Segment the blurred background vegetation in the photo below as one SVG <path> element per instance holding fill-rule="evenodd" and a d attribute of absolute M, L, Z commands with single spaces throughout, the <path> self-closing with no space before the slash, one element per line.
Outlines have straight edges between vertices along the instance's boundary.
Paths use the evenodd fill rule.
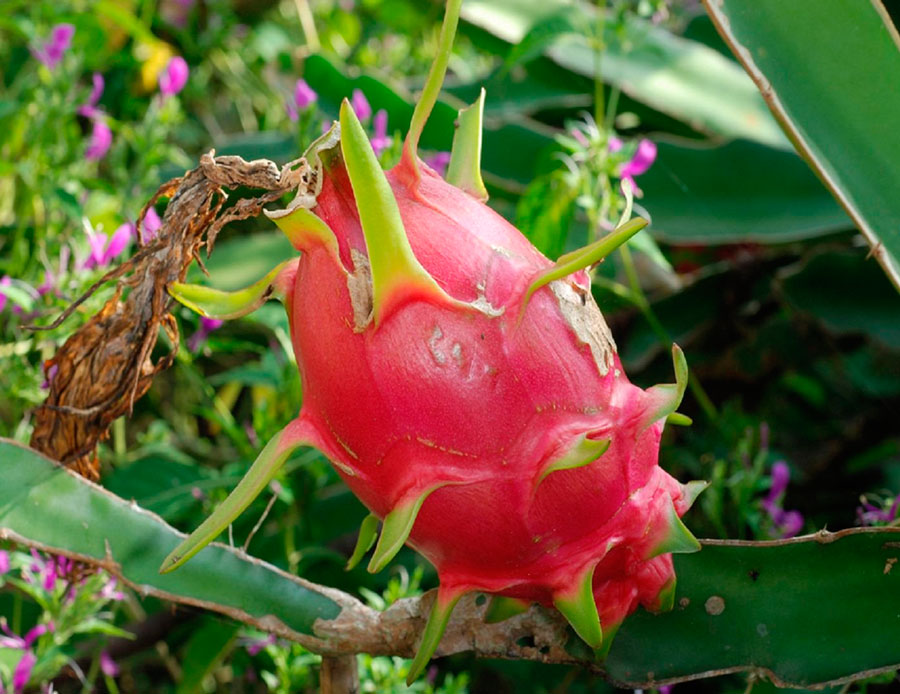
<path fill-rule="evenodd" d="M 583 244 L 613 226 L 626 204 L 619 181 L 629 178 L 639 188 L 635 209 L 652 220 L 651 228 L 595 270 L 595 295 L 613 330 L 627 373 L 641 387 L 671 380 L 670 343 L 677 340 L 688 356 L 693 384 L 682 410 L 694 418 L 693 428 L 667 429 L 660 463 L 678 478 L 712 481 L 687 523 L 699 537 L 770 539 L 828 527 L 895 523 L 900 482 L 900 300 L 850 221 L 784 137 L 755 88 L 694 0 L 612 0 L 601 14 L 589 6 L 561 0 L 467 0 L 444 94 L 421 142 L 435 167 L 449 148 L 456 110 L 487 87 L 483 172 L 495 206 L 551 258 Z M 436 50 L 442 4 L 409 0 L 0 0 L 0 434 L 27 443 L 32 412 L 46 394 L 44 362 L 111 294 L 100 291 L 59 328 L 35 334 L 24 326 L 48 323 L 136 245 L 135 217 L 161 182 L 185 172 L 207 151 L 285 162 L 297 157 L 336 115 L 341 98 L 352 96 L 387 165 L 396 161 L 415 95 Z M 9 691 L 236 692 L 315 692 L 318 658 L 299 647 L 201 613 L 140 599 L 99 574 L 79 583 L 68 566 L 0 544 L 0 679 Z M 178 309 L 184 341 L 177 360 L 101 449 L 102 485 L 186 530 L 195 527 L 240 479 L 264 443 L 297 413 L 302 395 L 283 310 L 273 304 L 240 321 L 219 325 Z M 234 542 L 287 571 L 354 593 L 378 608 L 434 585 L 435 573 L 408 549 L 381 575 L 342 570 L 365 511 L 316 451 L 292 457 L 276 481 L 233 526 Z M 364 692 L 601 692 L 610 686 L 578 669 L 457 657 L 434 662 L 426 678 L 406 690 L 406 660 L 360 656 Z M 259 218 L 225 229 L 208 264 L 213 284 L 231 289 L 255 280 L 293 251 L 269 221 Z M 702 684 L 709 691 L 744 691 L 745 679 L 734 675 Z M 153 234 L 162 206 L 142 220 L 145 234 Z"/>

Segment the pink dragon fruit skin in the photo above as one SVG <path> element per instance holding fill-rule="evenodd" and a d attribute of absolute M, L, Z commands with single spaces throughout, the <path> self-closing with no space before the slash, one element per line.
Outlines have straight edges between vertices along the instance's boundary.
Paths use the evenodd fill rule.
<path fill-rule="evenodd" d="M 537 603 L 558 608 L 588 645 L 603 652 L 621 621 L 639 605 L 655 610 L 670 606 L 675 579 L 670 552 L 700 548 L 679 520 L 699 491 L 697 484 L 681 485 L 656 464 L 665 417 L 673 413 L 683 395 L 686 369 L 680 350 L 673 348 L 679 383 L 643 390 L 628 382 L 584 271 L 556 272 L 568 264 L 547 260 L 521 233 L 477 198 L 476 185 L 464 190 L 441 179 L 408 148 L 396 168 L 383 173 L 360 125 L 346 101 L 342 108 L 340 135 L 336 129 L 307 153 L 316 173 L 314 196 L 305 191 L 302 202 L 272 216 L 301 255 L 281 265 L 244 297 L 247 308 L 257 305 L 274 289 L 286 303 L 304 396 L 300 415 L 259 456 L 270 477 L 294 446 L 311 445 L 319 448 L 366 507 L 383 527 L 369 570 L 379 570 L 407 543 L 434 564 L 440 579 L 438 596 L 410 677 L 418 675 L 435 649 L 458 597 L 473 590 L 498 596 L 496 615 Z M 214 312 L 182 284 L 172 295 L 208 315 Z M 233 518 L 269 478 L 248 487 L 227 511 Z M 173 569 L 203 545 L 175 550 L 163 568 Z M 355 558 L 372 544 L 363 531 Z"/>
<path fill-rule="evenodd" d="M 435 565 L 440 577 L 440 602 L 449 606 L 464 592 L 481 591 L 550 606 L 574 596 L 585 580 L 591 581 L 602 628 L 610 633 L 639 604 L 658 609 L 661 591 L 674 583 L 671 558 L 657 554 L 682 527 L 678 521 L 695 496 L 656 465 L 663 422 L 659 407 L 670 395 L 641 390 L 627 381 L 584 271 L 537 290 L 520 312 L 531 282 L 554 266 L 522 234 L 482 202 L 445 181 L 419 161 L 419 173 L 406 156 L 387 176 L 412 252 L 446 296 L 409 287 L 374 324 L 371 289 L 353 295 L 357 277 L 368 281 L 367 246 L 352 186 L 341 157 L 325 151 L 325 177 L 312 211 L 334 236 L 289 215 L 275 219 L 301 253 L 288 297 L 292 337 L 305 397 L 300 417 L 314 431 L 315 444 L 329 455 L 346 484 L 378 518 L 419 504 L 406 541 Z M 576 467 L 552 471 L 557 463 L 582 448 L 586 453 Z"/>

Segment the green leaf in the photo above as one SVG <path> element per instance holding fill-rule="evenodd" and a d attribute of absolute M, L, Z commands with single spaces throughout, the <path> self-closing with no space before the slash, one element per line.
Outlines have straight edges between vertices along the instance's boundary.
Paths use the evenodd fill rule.
<path fill-rule="evenodd" d="M 883 344 L 896 350 L 900 349 L 900 298 L 871 259 L 867 260 L 863 252 L 820 253 L 781 281 L 783 295 L 795 309 L 811 314 L 820 320 L 828 330 L 839 335 L 863 333 Z"/>
<path fill-rule="evenodd" d="M 653 166 L 637 180 L 644 193 L 644 202 L 652 216 L 652 235 L 668 242 L 715 244 L 743 242 L 780 243 L 816 237 L 851 227 L 852 223 L 801 159 L 794 154 L 742 139 L 719 146 L 690 146 L 658 141 L 658 156 Z"/>
<path fill-rule="evenodd" d="M 630 15 L 620 27 L 607 20 L 604 33 L 604 52 L 599 64 L 588 34 L 598 23 L 595 11 L 585 3 L 567 3 L 562 0 L 469 0 L 462 8 L 462 18 L 512 44 L 520 43 L 550 20 L 561 30 L 550 40 L 545 37 L 545 54 L 556 63 L 576 73 L 593 79 L 599 66 L 602 79 L 619 87 L 625 94 L 705 131 L 731 137 L 743 137 L 781 148 L 789 146 L 773 118 L 767 113 L 764 102 L 738 67 L 715 51 L 699 43 L 683 39 L 642 19 Z M 563 32 L 560 18 L 566 10 L 570 15 L 570 25 L 579 27 L 579 33 Z"/>
<path fill-rule="evenodd" d="M 751 4 L 735 0 L 707 1 L 706 6 L 717 27 L 767 99 L 770 106 L 810 165 L 814 168 L 875 249 L 875 255 L 894 284 L 900 289 L 900 207 L 896 199 L 896 183 L 900 178 L 900 141 L 895 128 L 900 114 L 900 95 L 896 78 L 900 71 L 900 53 L 897 35 L 880 2 L 832 0 L 760 0 Z"/>
<path fill-rule="evenodd" d="M 900 572 L 895 565 L 900 557 L 900 530 L 886 529 L 881 531 L 851 530 L 774 542 L 704 541 L 701 553 L 673 556 L 678 579 L 673 611 L 656 616 L 641 610 L 625 620 L 613 643 L 606 664 L 608 675 L 619 685 L 632 689 L 687 676 L 695 677 L 739 671 L 761 671 L 780 686 L 807 687 L 853 677 L 857 673 L 895 669 L 900 661 Z"/>
<path fill-rule="evenodd" d="M 3 468 L 4 484 L 0 486 L 0 537 L 39 545 L 50 551 L 64 551 L 77 558 L 95 563 L 115 562 L 115 570 L 126 582 L 142 591 L 201 606 L 249 623 L 257 623 L 268 615 L 277 615 L 286 628 L 298 634 L 312 635 L 316 619 L 335 619 L 342 609 L 340 604 L 313 586 L 226 546 L 213 544 L 180 570 L 167 575 L 160 575 L 157 570 L 168 550 L 184 537 L 157 517 L 62 468 L 36 452 L 6 439 L 0 439 L 0 460 Z"/>
<path fill-rule="evenodd" d="M 230 650 L 237 636 L 239 625 L 211 617 L 205 617 L 199 627 L 195 628 L 186 646 L 181 661 L 182 677 L 175 690 L 176 694 L 192 694 L 203 691 L 203 682 L 214 670 Z"/>

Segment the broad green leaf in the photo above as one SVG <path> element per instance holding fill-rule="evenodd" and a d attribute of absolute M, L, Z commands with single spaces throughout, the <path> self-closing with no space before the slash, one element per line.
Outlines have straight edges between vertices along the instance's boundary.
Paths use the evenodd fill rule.
<path fill-rule="evenodd" d="M 701 552 L 673 557 L 678 580 L 673 611 L 655 616 L 640 610 L 625 621 L 612 644 L 606 665 L 608 676 L 630 689 L 686 676 L 709 676 L 739 671 L 758 671 L 782 686 L 805 687 L 850 678 L 860 672 L 890 670 L 900 666 L 900 570 L 895 566 L 900 558 L 900 530 L 886 529 L 879 531 L 853 530 L 776 542 L 744 543 L 733 541 L 705 541 Z"/>
<path fill-rule="evenodd" d="M 690 146 L 658 141 L 658 156 L 652 167 L 636 180 L 644 193 L 642 201 L 652 216 L 651 233 L 657 238 L 673 243 L 693 243 L 716 244 L 742 242 L 779 243 L 811 238 L 848 228 L 853 224 L 800 158 L 793 154 L 745 140 L 739 140 L 718 146 Z"/>
<path fill-rule="evenodd" d="M 243 621 L 255 622 L 269 615 L 276 615 L 286 628 L 298 634 L 312 635 L 316 619 L 334 619 L 341 611 L 341 605 L 313 586 L 223 545 L 213 544 L 176 572 L 160 576 L 158 569 L 167 553 L 184 537 L 156 516 L 60 467 L 36 452 L 8 440 L 0 439 L 0 453 L 4 482 L 0 487 L 0 537 L 37 544 L 51 551 L 61 550 L 93 562 L 115 562 L 117 571 L 127 583 L 142 590 L 204 607 Z"/>
<path fill-rule="evenodd" d="M 877 258 L 896 287 L 900 288 L 900 211 L 896 189 L 900 176 L 900 139 L 897 135 L 897 123 L 900 118 L 900 91 L 897 87 L 900 63 L 897 34 L 878 0 L 847 2 L 843 0 L 761 0 L 751 3 L 734 0 L 705 1 L 706 7 L 724 38 L 731 46 L 804 157 L 817 172 L 869 241 Z"/>
<path fill-rule="evenodd" d="M 829 331 L 840 335 L 863 333 L 896 350 L 900 350 L 900 298 L 876 266 L 873 259 L 867 259 L 863 251 L 822 253 L 816 256 L 794 272 L 784 277 L 781 283 L 783 293 L 789 304 L 800 311 L 811 314 L 821 321 Z"/>
<path fill-rule="evenodd" d="M 629 17 L 621 28 L 607 22 L 604 33 L 605 50 L 599 63 L 589 33 L 598 23 L 595 11 L 586 3 L 565 3 L 561 0 L 471 0 L 463 6 L 462 15 L 465 20 L 512 44 L 518 44 L 550 19 L 560 31 L 553 39 L 543 36 L 544 53 L 558 64 L 578 74 L 594 78 L 599 67 L 601 79 L 617 86 L 626 94 L 662 112 L 678 118 L 701 130 L 730 137 L 743 137 L 781 148 L 789 146 L 774 120 L 766 111 L 764 102 L 737 66 L 715 51 L 699 43 L 683 39 L 636 17 Z M 571 14 L 571 22 L 560 22 L 560 16 L 567 11 Z M 579 27 L 579 32 L 562 31 L 568 25 Z"/>

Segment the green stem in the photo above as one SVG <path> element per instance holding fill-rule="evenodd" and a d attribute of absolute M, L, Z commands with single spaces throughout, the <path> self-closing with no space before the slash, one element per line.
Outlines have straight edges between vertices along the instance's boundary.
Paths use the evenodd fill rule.
<path fill-rule="evenodd" d="M 630 250 L 627 245 L 623 245 L 619 249 L 633 298 L 636 299 L 635 304 L 647 321 L 653 331 L 664 345 L 669 346 L 673 343 L 673 339 L 656 315 L 641 286 L 639 280 Z M 707 418 L 713 421 L 718 417 L 717 409 L 693 371 L 691 371 L 688 381 L 688 387 Z"/>
<path fill-rule="evenodd" d="M 462 0 L 448 0 L 439 40 L 438 51 L 427 78 L 420 98 L 414 110 L 404 147 L 403 156 L 409 158 L 414 170 L 418 176 L 417 151 L 419 140 L 427 120 L 438 98 L 445 76 L 458 23 Z"/>
<path fill-rule="evenodd" d="M 599 126 L 605 122 L 604 111 L 604 87 L 601 68 L 602 58 L 602 53 L 604 45 L 605 19 L 605 0 L 597 0 L 597 13 L 596 36 L 594 48 L 594 90 L 595 110 L 594 117 L 595 123 Z"/>

